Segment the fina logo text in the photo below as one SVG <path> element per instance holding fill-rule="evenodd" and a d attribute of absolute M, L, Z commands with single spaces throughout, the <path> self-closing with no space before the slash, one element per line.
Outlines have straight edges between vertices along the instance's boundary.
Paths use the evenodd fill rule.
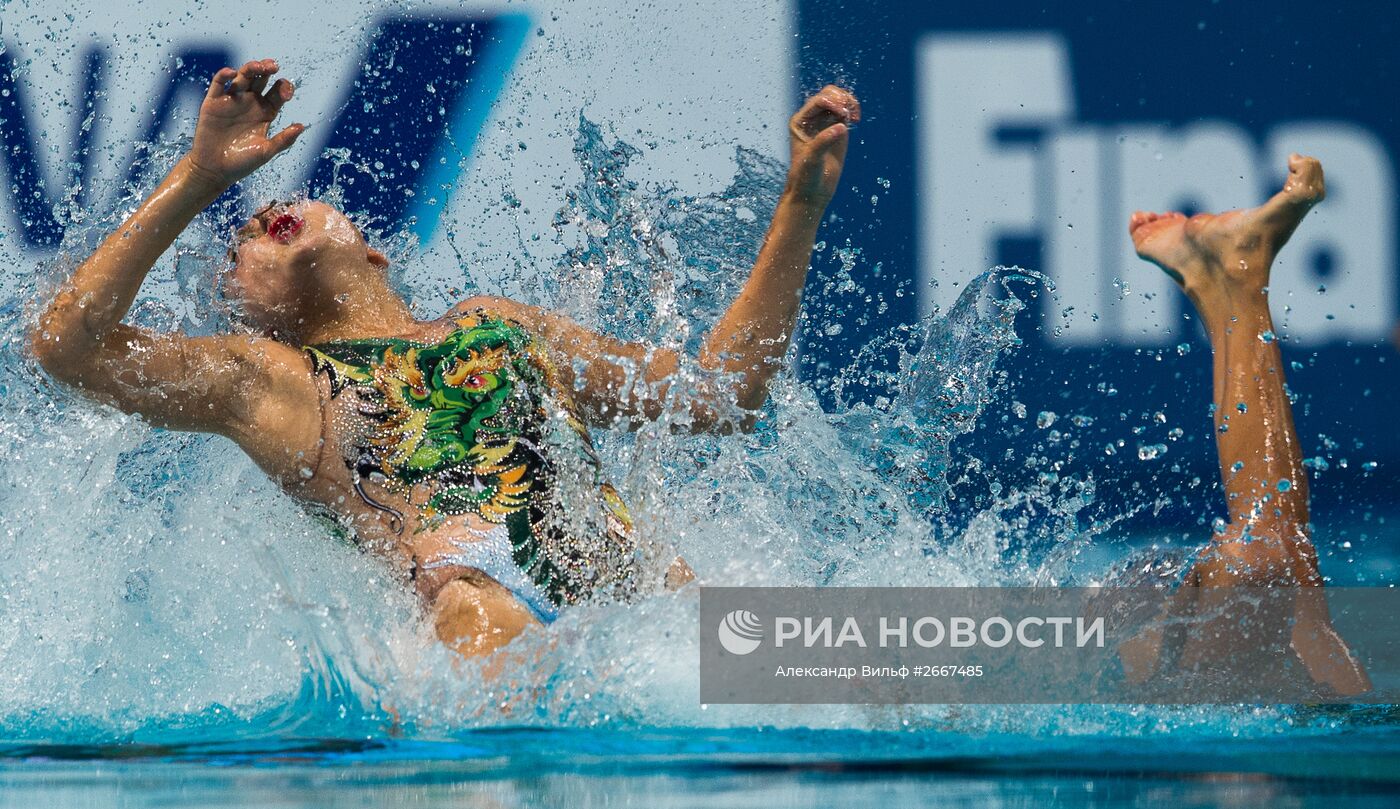
<path fill-rule="evenodd" d="M 924 309 L 949 310 L 967 282 L 997 261 L 1002 239 L 1033 239 L 1040 244 L 1038 268 L 1052 277 L 1059 294 L 1041 299 L 1049 331 L 1063 345 L 1171 346 L 1181 340 L 1186 327 L 1178 314 L 1184 302 L 1165 273 L 1144 271 L 1136 260 L 1127 227 L 1127 214 L 1134 209 L 1216 211 L 1255 205 L 1281 187 L 1289 152 L 1313 154 L 1322 160 L 1333 195 L 1313 212 L 1273 270 L 1270 298 L 1286 304 L 1285 323 L 1291 341 L 1306 346 L 1344 341 L 1385 342 L 1395 321 L 1397 237 L 1395 170 L 1383 140 L 1355 122 L 1329 119 L 1283 121 L 1258 134 L 1228 119 L 1202 119 L 1186 124 L 1157 121 L 1081 121 L 1069 42 L 1062 34 L 1050 32 L 929 33 L 916 44 L 917 128 L 920 258 Z"/>
<path fill-rule="evenodd" d="M 906 616 L 881 616 L 873 629 L 877 648 L 937 647 L 960 648 L 976 647 L 1001 648 L 1014 644 L 1022 648 L 1087 648 L 1103 648 L 1105 644 L 1105 622 L 1103 617 L 1033 616 L 1012 620 L 999 615 L 980 619 L 964 616 L 947 617 L 922 616 L 912 620 Z M 803 648 L 870 648 L 866 631 L 855 617 L 845 617 L 838 627 L 835 619 L 829 616 L 820 618 L 780 616 L 773 618 L 773 647 L 796 646 Z M 758 649 L 765 634 L 759 618 L 748 610 L 733 610 L 722 619 L 717 631 L 721 646 L 733 655 L 746 655 Z"/>

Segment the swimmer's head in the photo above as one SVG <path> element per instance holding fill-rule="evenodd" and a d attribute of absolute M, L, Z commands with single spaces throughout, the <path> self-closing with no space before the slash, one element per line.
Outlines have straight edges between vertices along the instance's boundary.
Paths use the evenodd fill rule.
<path fill-rule="evenodd" d="M 383 253 L 370 246 L 360 229 L 343 212 L 321 201 L 302 200 L 293 202 L 272 202 L 259 210 L 235 232 L 228 254 L 233 266 L 225 281 L 225 293 L 237 304 L 246 323 L 261 331 L 295 335 L 309 318 L 323 316 L 331 297 L 341 303 L 364 287 L 371 274 L 381 279 L 389 262 Z"/>

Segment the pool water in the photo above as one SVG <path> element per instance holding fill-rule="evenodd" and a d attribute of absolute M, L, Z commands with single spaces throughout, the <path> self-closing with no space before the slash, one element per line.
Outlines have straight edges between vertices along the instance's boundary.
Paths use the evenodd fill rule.
<path fill-rule="evenodd" d="M 1391 806 L 1400 783 L 1400 734 L 1389 710 L 1342 720 L 1344 727 L 1282 739 L 1180 738 L 1133 740 L 1092 736 L 1070 740 L 1036 739 L 1004 734 L 969 737 L 951 732 L 885 733 L 844 731 L 657 729 L 616 731 L 502 729 L 477 732 L 455 742 L 289 740 L 264 745 L 13 749 L 0 767 L 0 806 L 352 806 L 724 806 L 773 808 L 811 806 L 1135 806 L 1152 805 L 1313 806 L 1344 800 L 1351 806 Z"/>

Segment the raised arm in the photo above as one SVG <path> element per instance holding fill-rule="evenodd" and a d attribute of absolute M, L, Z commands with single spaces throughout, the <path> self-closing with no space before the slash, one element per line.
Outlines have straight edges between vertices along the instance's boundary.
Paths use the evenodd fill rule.
<path fill-rule="evenodd" d="M 251 419 L 252 394 L 285 377 L 290 349 L 270 341 L 241 336 L 188 337 L 180 333 L 158 334 L 122 323 L 148 271 L 196 215 L 233 184 L 291 145 L 304 127 L 296 124 L 269 138 L 268 125 L 294 91 L 290 83 L 281 79 L 267 91 L 268 78 L 278 69 L 272 59 L 248 63 L 238 71 L 226 67 L 213 77 L 201 109 L 192 147 L 137 210 L 86 259 L 65 282 L 30 334 L 30 347 L 42 366 L 54 377 L 126 412 L 137 413 L 156 425 L 175 429 L 236 433 Z"/>
<path fill-rule="evenodd" d="M 697 361 L 704 374 L 685 380 L 685 390 L 674 391 L 682 359 L 675 351 L 620 341 L 593 333 L 561 315 L 506 301 L 494 301 L 491 305 L 509 309 L 513 316 L 533 324 L 560 358 L 559 367 L 588 421 L 608 426 L 621 420 L 634 427 L 659 417 L 669 406 L 688 411 L 691 429 L 727 431 L 746 428 L 767 399 L 769 382 L 779 369 L 791 339 L 818 227 L 840 179 L 849 140 L 848 125 L 860 119 L 859 101 L 848 91 L 829 85 L 806 102 L 789 121 L 791 160 L 787 181 L 751 274 L 738 296 L 706 338 Z"/>
<path fill-rule="evenodd" d="M 830 84 L 807 101 L 790 120 L 791 163 L 786 185 L 750 277 L 733 304 L 706 338 L 699 357 L 702 366 L 737 375 L 736 401 L 741 408 L 758 409 L 766 401 L 769 381 L 777 371 L 789 345 L 818 228 L 826 208 L 836 190 L 849 144 L 849 125 L 860 119 L 860 105 L 853 94 Z"/>

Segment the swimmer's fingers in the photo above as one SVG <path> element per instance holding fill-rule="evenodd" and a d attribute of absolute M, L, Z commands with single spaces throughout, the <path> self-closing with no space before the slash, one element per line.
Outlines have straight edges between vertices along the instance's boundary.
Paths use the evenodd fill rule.
<path fill-rule="evenodd" d="M 224 67 L 215 73 L 211 80 L 210 85 L 206 94 L 206 99 L 214 99 L 226 94 L 228 83 L 237 76 L 237 71 L 230 67 Z"/>
<path fill-rule="evenodd" d="M 1295 154 L 1290 155 L 1288 163 L 1288 175 L 1283 188 L 1267 201 L 1260 210 L 1264 216 L 1283 225 L 1286 229 L 1282 234 L 1282 244 L 1297 226 L 1310 209 L 1326 198 L 1325 178 L 1321 164 L 1316 158 Z"/>
<path fill-rule="evenodd" d="M 274 60 L 263 60 L 263 69 L 253 75 L 249 88 L 249 92 L 260 95 L 264 93 L 268 85 L 271 75 L 277 71 L 277 66 Z"/>
<path fill-rule="evenodd" d="M 861 107 L 859 101 L 851 91 L 834 85 L 827 85 L 818 95 L 823 104 L 831 103 L 836 105 L 835 112 L 843 116 L 843 121 L 849 124 L 859 122 L 861 118 Z"/>
<path fill-rule="evenodd" d="M 1295 618 L 1290 640 L 1290 646 L 1315 682 L 1326 685 L 1341 695 L 1353 696 L 1371 691 L 1372 684 L 1364 666 L 1332 624 L 1323 588 L 1319 587 L 1299 588 Z"/>
<path fill-rule="evenodd" d="M 271 137 L 267 140 L 271 146 L 274 155 L 283 151 L 290 147 L 305 130 L 305 125 L 298 123 L 294 123 Z"/>
<path fill-rule="evenodd" d="M 809 141 L 810 146 L 816 153 L 835 147 L 844 147 L 849 130 L 849 125 L 839 122 L 826 127 Z"/>
<path fill-rule="evenodd" d="M 231 82 L 226 86 L 226 95 L 235 96 L 247 92 L 252 80 L 251 73 L 255 68 L 258 63 L 254 62 L 249 62 L 239 68 Z"/>
<path fill-rule="evenodd" d="M 848 91 L 833 85 L 827 85 L 823 90 L 809 98 L 790 121 L 790 130 L 795 137 L 804 141 L 813 139 L 820 133 L 838 123 L 850 125 L 860 120 L 860 106 L 854 95 Z"/>
<path fill-rule="evenodd" d="M 281 109 L 283 105 L 293 97 L 295 88 L 292 82 L 285 79 L 278 79 L 263 97 L 274 113 Z"/>
<path fill-rule="evenodd" d="M 811 100 L 826 104 L 832 104 L 837 105 L 832 109 L 851 122 L 858 121 L 861 115 L 861 108 L 858 100 L 852 92 L 844 88 L 834 85 L 826 85 L 823 89 L 813 96 Z"/>
<path fill-rule="evenodd" d="M 1323 200 L 1326 196 L 1324 172 L 1320 161 L 1314 157 L 1293 153 L 1288 160 L 1288 175 L 1283 192 L 1307 204 L 1314 204 Z"/>
<path fill-rule="evenodd" d="M 242 66 L 230 85 L 230 94 L 233 95 L 250 92 L 260 93 L 266 86 L 268 77 L 278 69 L 277 63 L 273 59 L 253 60 Z"/>

